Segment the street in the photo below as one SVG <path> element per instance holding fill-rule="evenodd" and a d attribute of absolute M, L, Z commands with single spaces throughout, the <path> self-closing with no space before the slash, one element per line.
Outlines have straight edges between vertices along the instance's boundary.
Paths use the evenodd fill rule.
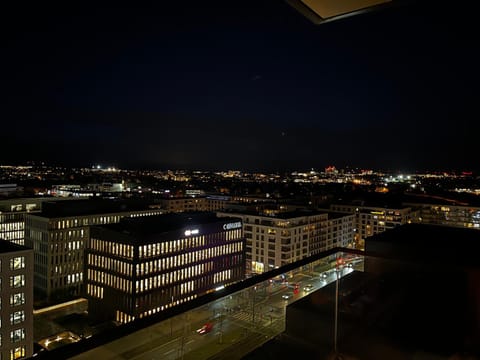
<path fill-rule="evenodd" d="M 302 269 L 292 274 L 286 274 L 284 282 L 270 280 L 243 290 L 144 329 L 100 347 L 74 357 L 74 359 L 87 359 L 100 356 L 104 359 L 134 359 L 138 360 L 155 359 L 205 359 L 216 354 L 225 353 L 228 358 L 235 358 L 250 351 L 249 346 L 253 349 L 285 330 L 285 322 L 286 306 L 331 283 L 342 277 L 346 276 L 355 270 L 363 271 L 363 261 L 351 261 L 337 270 L 330 268 L 321 272 L 314 271 L 319 268 L 325 270 L 325 266 L 313 266 L 309 269 Z M 212 324 L 211 331 L 201 334 L 195 331 L 208 323 Z M 289 295 L 288 299 L 281 298 L 284 295 Z"/>

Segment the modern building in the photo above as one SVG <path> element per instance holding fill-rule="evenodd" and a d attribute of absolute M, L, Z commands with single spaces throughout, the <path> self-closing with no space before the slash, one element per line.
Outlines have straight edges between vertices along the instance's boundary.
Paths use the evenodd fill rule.
<path fill-rule="evenodd" d="M 84 250 L 89 234 L 89 226 L 119 222 L 124 217 L 141 217 L 162 214 L 163 210 L 151 209 L 145 203 L 110 200 L 93 200 L 56 201 L 44 203 L 41 213 L 35 214 L 28 214 L 26 218 L 25 245 L 34 248 L 34 257 L 35 261 L 34 274 L 35 300 L 52 302 L 62 300 L 81 295 L 83 291 L 84 257 Z"/>
<path fill-rule="evenodd" d="M 30 199 L 25 198 L 21 199 L 16 199 L 0 200 L 0 238 L 20 245 L 24 245 L 24 235 L 25 217 L 27 213 L 40 211 L 41 203 L 42 199 L 28 198 Z"/>
<path fill-rule="evenodd" d="M 476 229 L 480 229 L 480 208 L 476 207 L 444 204 L 434 204 L 412 203 L 407 203 L 404 205 L 411 207 L 413 212 L 412 215 L 412 222 L 419 223 L 437 225 L 444 225 L 454 227 L 462 227 Z"/>
<path fill-rule="evenodd" d="M 227 217 L 219 218 L 213 213 L 184 213 L 180 214 L 168 214 L 139 219 L 124 219 L 120 223 L 93 227 L 86 253 L 86 293 L 89 303 L 89 314 L 98 321 L 113 320 L 123 324 L 156 313 L 244 279 L 245 259 L 245 241 L 242 234 L 242 224 L 240 219 Z"/>
<path fill-rule="evenodd" d="M 20 359 L 32 356 L 33 351 L 33 250 L 23 246 L 4 240 L 0 240 L 0 359 Z"/>
<path fill-rule="evenodd" d="M 20 245 L 24 245 L 25 233 L 25 220 L 26 214 L 40 212 L 42 207 L 42 203 L 48 201 L 52 201 L 52 197 L 36 197 L 34 198 L 13 198 L 0 200 L 0 238 Z"/>
<path fill-rule="evenodd" d="M 231 198 L 224 196 L 189 196 L 187 197 L 176 197 L 162 198 L 156 201 L 162 208 L 169 212 L 184 212 L 207 211 L 215 211 L 224 209 L 229 202 Z"/>
<path fill-rule="evenodd" d="M 125 189 L 124 183 L 102 182 L 104 183 L 93 183 L 84 185 L 76 184 L 54 185 L 51 190 L 50 194 L 56 197 L 83 197 L 106 196 L 117 196 L 122 193 Z"/>
<path fill-rule="evenodd" d="M 354 214 L 355 216 L 354 222 L 355 234 L 354 240 L 357 247 L 364 248 L 364 240 L 369 237 L 407 223 L 410 221 L 411 212 L 411 208 L 407 206 L 400 206 L 395 208 L 374 206 L 369 206 L 350 204 L 332 204 L 330 207 L 331 210 L 343 213 Z"/>
<path fill-rule="evenodd" d="M 235 195 L 233 196 L 232 197 L 232 201 L 238 203 L 260 204 L 268 204 L 272 205 L 277 203 L 277 200 L 273 198 L 268 197 L 264 197 L 249 195 Z"/>
<path fill-rule="evenodd" d="M 207 206 L 207 211 L 217 211 L 225 209 L 232 200 L 233 199 L 229 196 L 221 195 L 208 195 L 206 196 Z"/>
<path fill-rule="evenodd" d="M 246 245 L 247 273 L 262 273 L 301 259 L 335 247 L 346 247 L 353 242 L 353 215 L 336 213 L 332 211 L 302 211 L 276 212 L 271 210 L 259 212 L 240 211 L 234 210 L 217 213 L 221 216 L 234 216 L 242 219 Z"/>
<path fill-rule="evenodd" d="M 6 196 L 5 197 L 18 193 L 21 188 L 16 185 L 18 184 L 0 184 L 0 197 Z"/>

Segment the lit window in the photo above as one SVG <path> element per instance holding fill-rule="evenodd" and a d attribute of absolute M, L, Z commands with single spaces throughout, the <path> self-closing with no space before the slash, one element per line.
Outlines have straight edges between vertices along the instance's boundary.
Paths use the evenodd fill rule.
<path fill-rule="evenodd" d="M 13 360 L 18 359 L 24 357 L 25 357 L 25 347 L 17 347 L 17 348 L 10 350 L 10 359 Z"/>
<path fill-rule="evenodd" d="M 10 332 L 11 343 L 12 342 L 17 342 L 21 341 L 25 339 L 25 329 L 21 328 L 23 329 L 17 329 Z"/>
<path fill-rule="evenodd" d="M 13 288 L 17 288 L 25 286 L 25 275 L 21 274 L 22 275 L 10 276 L 10 287 Z"/>
<path fill-rule="evenodd" d="M 25 304 L 25 297 L 24 293 L 15 293 L 17 294 L 12 294 L 10 297 L 10 305 L 12 306 L 16 306 L 20 305 Z"/>
<path fill-rule="evenodd" d="M 10 270 L 15 270 L 25 268 L 25 257 L 17 257 L 10 259 Z"/>

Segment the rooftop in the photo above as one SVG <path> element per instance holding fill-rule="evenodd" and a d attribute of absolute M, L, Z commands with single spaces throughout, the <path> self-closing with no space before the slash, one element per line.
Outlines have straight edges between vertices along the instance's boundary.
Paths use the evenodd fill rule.
<path fill-rule="evenodd" d="M 0 253 L 5 253 L 21 251 L 30 250 L 30 248 L 20 245 L 16 244 L 6 240 L 0 239 Z"/>
<path fill-rule="evenodd" d="M 423 194 L 404 194 L 403 199 L 404 203 L 409 204 L 413 204 L 420 205 L 424 204 L 433 205 L 461 206 L 480 207 L 480 200 L 478 196 L 465 194 L 461 194 L 453 192 L 451 192 L 443 196 Z"/>
<path fill-rule="evenodd" d="M 121 232 L 136 237 L 140 237 L 157 233 L 162 233 L 202 225 L 217 223 L 224 223 L 227 221 L 241 221 L 241 219 L 226 217 L 221 218 L 217 217 L 215 213 L 211 212 L 185 212 L 183 213 L 171 213 L 160 215 L 136 218 L 124 218 L 121 222 L 117 223 L 98 226 L 112 231 Z"/>
<path fill-rule="evenodd" d="M 342 217 L 346 215 L 337 212 L 333 212 L 328 210 L 319 211 L 315 210 L 298 210 L 283 212 L 275 213 L 270 215 L 259 211 L 243 210 L 227 209 L 220 212 L 225 213 L 230 213 L 233 215 L 237 214 L 242 215 L 248 215 L 261 217 L 273 219 L 292 219 L 302 217 L 320 215 L 324 214 L 328 214 L 334 216 L 334 218 L 338 217 Z"/>
<path fill-rule="evenodd" d="M 480 231 L 475 229 L 460 228 L 437 225 L 413 224 L 406 224 L 368 238 L 366 241 L 366 246 L 365 250 L 367 254 L 383 256 L 389 258 L 393 257 L 411 261 L 419 261 L 423 263 L 442 262 L 448 261 L 448 264 L 456 264 L 480 266 L 480 259 L 478 255 L 480 248 Z"/>
<path fill-rule="evenodd" d="M 347 214 L 339 212 L 337 212 L 326 209 L 325 211 L 320 211 L 320 212 L 328 214 L 328 219 L 335 219 L 342 218 L 348 216 L 353 216 L 353 214 Z"/>
<path fill-rule="evenodd" d="M 350 201 L 346 200 L 338 200 L 333 203 L 333 205 L 358 206 L 357 207 L 371 208 L 394 209 L 405 209 L 410 207 L 410 206 L 402 204 L 391 202 L 393 203 L 386 202 L 367 200 L 354 200 Z"/>
<path fill-rule="evenodd" d="M 149 203 L 143 201 L 95 199 L 82 200 L 47 201 L 43 203 L 42 211 L 36 215 L 41 217 L 52 218 L 93 215 L 132 211 L 140 211 L 149 209 Z"/>

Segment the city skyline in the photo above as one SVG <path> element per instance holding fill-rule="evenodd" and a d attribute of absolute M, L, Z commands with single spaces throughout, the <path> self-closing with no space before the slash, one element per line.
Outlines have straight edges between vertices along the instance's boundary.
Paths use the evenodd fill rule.
<path fill-rule="evenodd" d="M 101 163 L 123 168 L 258 169 L 269 171 L 316 168 L 327 166 L 416 170 L 430 169 L 479 170 L 475 155 L 475 136 L 479 129 L 473 119 L 478 113 L 474 101 L 478 93 L 476 83 L 478 58 L 472 23 L 469 18 L 443 20 L 450 10 L 438 7 L 434 9 L 410 3 L 318 26 L 311 24 L 286 3 L 275 1 L 258 1 L 253 4 L 232 5 L 213 2 L 209 7 L 193 3 L 128 7 L 84 7 L 72 13 L 65 7 L 42 6 L 13 11 L 7 26 L 10 37 L 6 43 L 7 53 L 2 62 L 7 72 L 2 117 L 7 120 L 0 135 L 0 163 L 15 164 L 38 160 L 74 166 Z"/>
<path fill-rule="evenodd" d="M 262 168 L 258 167 L 254 168 L 214 167 L 198 167 L 192 166 L 188 167 L 162 166 L 144 166 L 141 164 L 132 164 L 129 166 L 117 166 L 117 163 L 112 162 L 90 163 L 80 161 L 76 164 L 70 164 L 66 161 L 58 161 L 54 162 L 44 161 L 27 161 L 25 162 L 18 162 L 0 163 L 0 169 L 18 171 L 32 169 L 41 172 L 42 169 L 55 169 L 59 171 L 79 171 L 83 170 L 90 171 L 97 171 L 107 173 L 113 173 L 126 171 L 151 172 L 197 173 L 207 173 L 218 174 L 222 173 L 235 172 L 247 174 L 273 174 L 282 175 L 310 173 L 319 174 L 333 172 L 359 174 L 374 174 L 419 175 L 424 174 L 454 176 L 463 176 L 475 178 L 479 175 L 478 169 L 472 171 L 472 167 L 447 167 L 433 168 L 429 167 L 421 168 L 405 167 L 401 168 L 387 167 L 363 167 L 352 165 L 347 165 L 343 167 L 338 167 L 332 162 L 325 161 L 326 166 L 308 167 L 298 167 L 292 166 L 288 168 L 278 169 Z"/>

